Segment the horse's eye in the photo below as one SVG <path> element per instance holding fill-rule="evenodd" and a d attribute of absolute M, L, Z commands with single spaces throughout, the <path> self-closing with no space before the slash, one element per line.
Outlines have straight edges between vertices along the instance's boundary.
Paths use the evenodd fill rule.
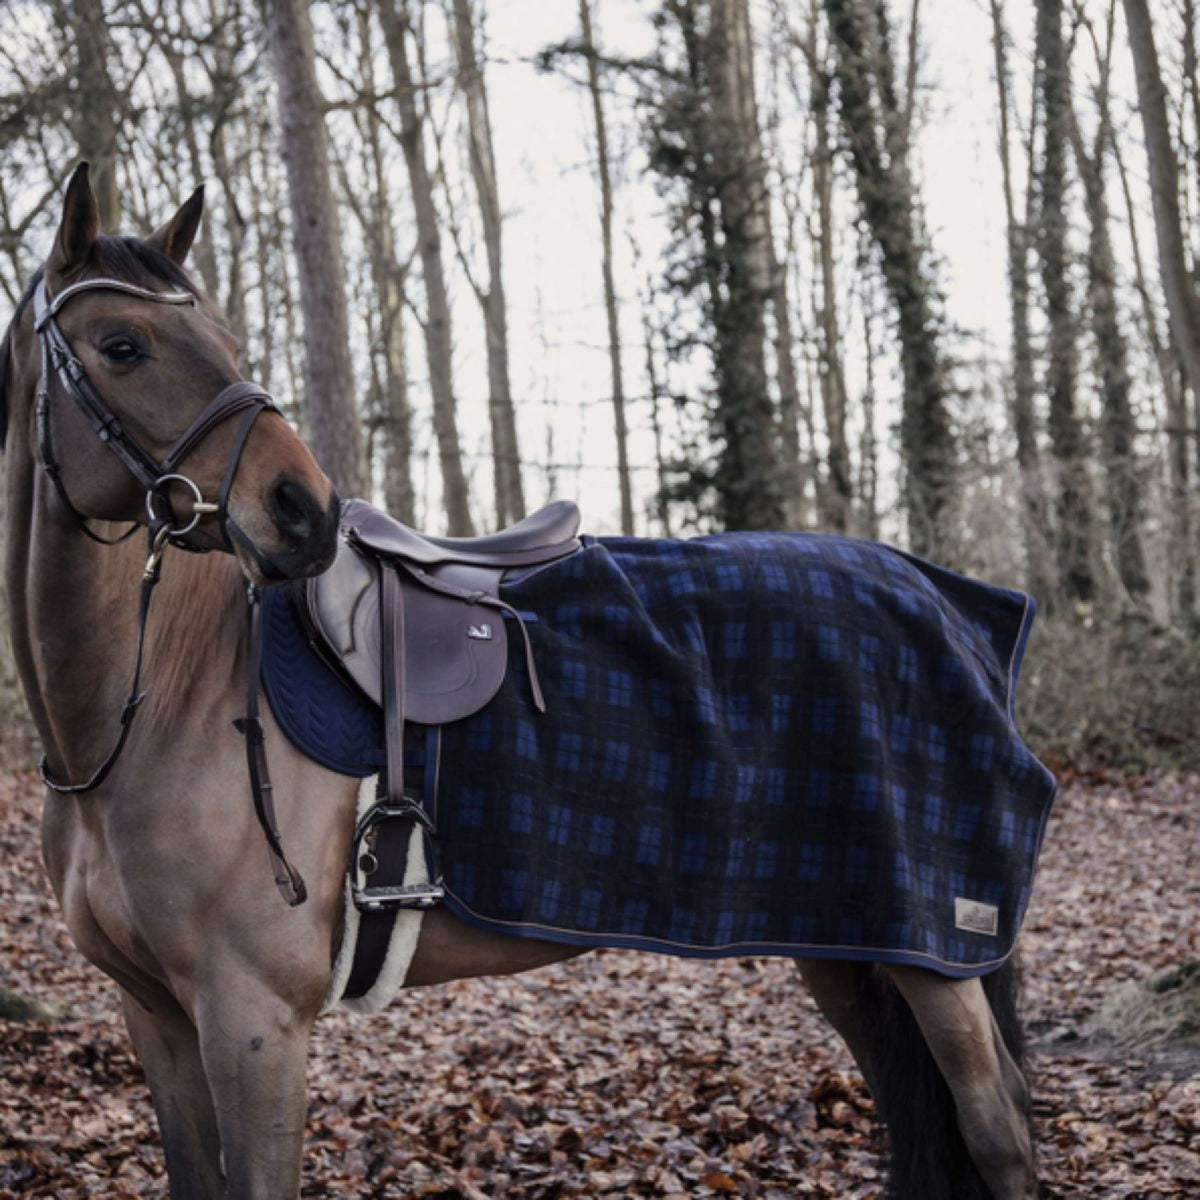
<path fill-rule="evenodd" d="M 102 355 L 110 362 L 123 364 L 132 362 L 141 357 L 142 351 L 140 345 L 132 339 L 127 337 L 116 337 L 107 341 L 100 347 Z"/>

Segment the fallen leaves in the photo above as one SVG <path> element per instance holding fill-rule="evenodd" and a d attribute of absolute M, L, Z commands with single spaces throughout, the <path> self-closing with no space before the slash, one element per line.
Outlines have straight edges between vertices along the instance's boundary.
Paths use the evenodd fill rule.
<path fill-rule="evenodd" d="M 321 1022 L 313 1042 L 304 1196 L 552 1200 L 562 1197 L 743 1197 L 765 1200 L 812 1196 L 878 1200 L 884 1187 L 871 1101 L 842 1046 L 809 1001 L 791 964 L 776 959 L 704 963 L 605 952 L 513 979 L 472 980 L 405 995 L 383 1016 L 367 1019 L 336 1015 Z M 1200 1195 L 1200 1087 L 1196 1061 L 1172 1046 L 1121 1048 L 1094 1025 L 1116 987 L 1200 956 L 1196 779 L 1168 777 L 1128 786 L 1100 775 L 1065 788 L 1052 821 L 1025 937 L 1026 1011 L 1032 1030 L 1035 1110 L 1047 1196 L 1103 1200 Z M 121 1023 L 114 989 L 71 947 L 44 879 L 38 848 L 39 789 L 29 776 L 0 776 L 0 903 L 5 915 L 0 984 L 75 1014 L 59 1024 L 0 1023 L 0 1197 L 161 1197 L 166 1193 L 161 1152 L 146 1089 Z"/>

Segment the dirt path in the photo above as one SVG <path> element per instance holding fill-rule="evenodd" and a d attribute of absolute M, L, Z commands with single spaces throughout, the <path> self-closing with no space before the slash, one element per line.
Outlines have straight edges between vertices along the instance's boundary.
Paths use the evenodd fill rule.
<path fill-rule="evenodd" d="M 518 1198 L 620 1196 L 878 1197 L 881 1175 L 865 1093 L 840 1046 L 812 1008 L 790 964 L 772 959 L 711 965 L 607 952 L 519 979 L 468 981 L 404 998 L 381 1018 L 324 1020 L 314 1041 L 305 1196 Z M 1119 985 L 1200 956 L 1200 780 L 1166 778 L 1133 787 L 1099 778 L 1068 783 L 1058 802 L 1024 942 L 1027 1012 L 1034 1038 L 1035 1104 L 1048 1196 L 1179 1200 L 1200 1194 L 1200 1055 L 1171 1044 L 1133 1050 L 1088 1033 L 1105 998 Z M 29 776 L 0 777 L 0 984 L 72 1008 L 73 1018 L 55 1025 L 0 1024 L 0 1197 L 162 1197 L 166 1190 L 150 1106 L 123 1030 L 112 989 L 71 947 L 50 898 L 36 847 L 40 791 Z"/>

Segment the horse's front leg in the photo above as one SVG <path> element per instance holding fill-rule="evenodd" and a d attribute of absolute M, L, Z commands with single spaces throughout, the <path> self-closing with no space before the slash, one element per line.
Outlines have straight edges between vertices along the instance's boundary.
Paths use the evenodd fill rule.
<path fill-rule="evenodd" d="M 304 1013 L 266 988 L 257 978 L 223 979 L 220 993 L 199 998 L 195 1004 L 201 1055 L 215 1106 L 229 1197 L 239 1200 L 291 1200 L 299 1194 L 306 1109 L 306 1061 L 315 1012 Z"/>
<path fill-rule="evenodd" d="M 219 1200 L 226 1195 L 221 1173 L 218 1124 L 200 1052 L 196 1030 L 187 1014 L 164 989 L 145 993 L 146 1006 L 123 989 L 121 993 L 126 1024 L 147 1077 L 163 1141 L 172 1200 Z"/>

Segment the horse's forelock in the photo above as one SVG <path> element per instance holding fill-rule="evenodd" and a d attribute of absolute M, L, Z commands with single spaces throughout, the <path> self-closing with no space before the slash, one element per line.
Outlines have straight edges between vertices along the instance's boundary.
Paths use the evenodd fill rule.
<path fill-rule="evenodd" d="M 99 235 L 92 251 L 92 264 L 102 274 L 121 279 L 126 282 L 143 285 L 156 282 L 163 283 L 177 289 L 199 294 L 198 288 L 186 271 L 165 254 L 139 238 L 129 236 Z"/>

